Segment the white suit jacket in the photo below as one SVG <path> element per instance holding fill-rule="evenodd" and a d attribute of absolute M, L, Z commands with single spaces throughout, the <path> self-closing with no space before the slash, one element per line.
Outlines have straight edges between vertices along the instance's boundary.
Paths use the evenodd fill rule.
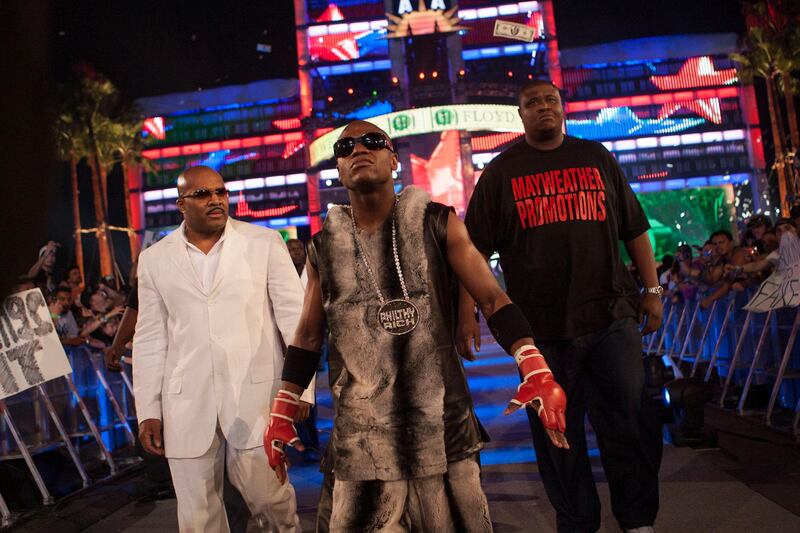
<path fill-rule="evenodd" d="M 152 418 L 163 420 L 165 455 L 175 458 L 199 457 L 209 449 L 218 422 L 229 444 L 240 450 L 261 446 L 272 397 L 279 387 L 286 345 L 291 341 L 302 310 L 303 288 L 279 232 L 229 218 L 226 227 L 220 260 L 212 286 L 205 291 L 193 268 L 182 235 L 184 225 L 139 255 L 139 310 L 133 346 L 133 369 L 135 402 L 139 422 Z M 312 402 L 313 386 L 302 399 Z"/>

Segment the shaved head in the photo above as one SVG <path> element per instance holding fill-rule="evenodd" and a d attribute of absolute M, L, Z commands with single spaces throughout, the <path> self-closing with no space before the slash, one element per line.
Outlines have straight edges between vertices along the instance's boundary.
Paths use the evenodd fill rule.
<path fill-rule="evenodd" d="M 382 133 L 389 141 L 393 145 L 391 138 L 383 129 L 370 122 L 362 120 L 355 120 L 347 124 L 339 136 L 339 138 L 353 136 L 349 133 L 357 129 L 360 133 L 358 135 L 365 133 L 363 132 L 376 131 Z"/>
<path fill-rule="evenodd" d="M 357 190 L 363 193 L 370 192 L 384 188 L 393 192 L 392 172 L 397 169 L 397 156 L 390 138 L 386 132 L 376 125 L 370 122 L 361 120 L 356 120 L 349 123 L 340 134 L 339 139 L 347 137 L 359 138 L 368 133 L 378 132 L 389 141 L 387 148 L 372 150 L 365 147 L 363 143 L 357 142 L 349 155 L 337 158 L 337 167 L 342 184 L 350 191 Z"/>
<path fill-rule="evenodd" d="M 197 166 L 191 167 L 183 171 L 177 178 L 177 188 L 179 195 L 183 195 L 192 187 L 192 183 L 197 180 L 215 176 L 219 178 L 222 181 L 221 175 L 211 168 L 207 166 Z"/>
<path fill-rule="evenodd" d="M 224 181 L 221 175 L 212 168 L 205 166 L 194 166 L 183 171 L 177 179 L 178 199 L 176 203 L 184 218 L 187 227 L 196 233 L 206 235 L 220 233 L 224 228 L 227 220 L 229 203 Z"/>

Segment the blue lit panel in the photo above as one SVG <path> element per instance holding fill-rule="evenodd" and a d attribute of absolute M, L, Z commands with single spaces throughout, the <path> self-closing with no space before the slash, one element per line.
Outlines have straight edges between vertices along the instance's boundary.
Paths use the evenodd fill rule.
<path fill-rule="evenodd" d="M 706 121 L 701 118 L 683 118 L 641 119 L 628 107 L 611 107 L 602 109 L 594 120 L 567 120 L 567 130 L 570 135 L 586 139 L 595 140 L 615 139 L 625 137 L 672 133 L 686 130 L 702 124 Z M 634 144 L 631 149 L 636 148 Z"/>

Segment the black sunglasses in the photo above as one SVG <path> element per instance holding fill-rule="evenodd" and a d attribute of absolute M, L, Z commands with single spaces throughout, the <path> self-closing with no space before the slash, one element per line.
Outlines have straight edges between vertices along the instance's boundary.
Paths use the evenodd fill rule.
<path fill-rule="evenodd" d="M 336 158 L 342 158 L 350 156 L 353 152 L 357 143 L 361 144 L 369 150 L 374 151 L 384 149 L 388 149 L 393 152 L 396 152 L 391 146 L 389 139 L 381 133 L 377 132 L 368 132 L 359 137 L 345 137 L 341 138 L 334 143 L 333 150 Z"/>
<path fill-rule="evenodd" d="M 212 195 L 215 194 L 220 198 L 228 196 L 229 192 L 225 187 L 220 187 L 215 189 L 207 189 L 203 188 L 199 189 L 187 194 L 179 196 L 179 199 L 190 198 L 201 200 L 205 200 L 211 198 Z"/>

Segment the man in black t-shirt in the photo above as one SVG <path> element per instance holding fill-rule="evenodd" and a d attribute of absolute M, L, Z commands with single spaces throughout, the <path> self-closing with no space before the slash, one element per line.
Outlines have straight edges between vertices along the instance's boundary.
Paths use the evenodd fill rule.
<path fill-rule="evenodd" d="M 659 328 L 663 311 L 654 257 L 648 235 L 649 223 L 615 159 L 601 144 L 562 135 L 563 110 L 558 90 L 548 81 L 535 81 L 523 87 L 519 94 L 519 113 L 525 128 L 525 138 L 496 157 L 484 170 L 471 199 L 465 221 L 474 244 L 486 257 L 498 251 L 509 296 L 522 308 L 533 329 L 535 341 L 567 394 L 567 437 L 573 449 L 557 449 L 548 443 L 537 415 L 528 411 L 539 468 L 550 500 L 557 512 L 558 531 L 596 531 L 600 526 L 600 505 L 591 471 L 584 431 L 584 417 L 587 411 L 595 431 L 611 493 L 613 513 L 624 530 L 651 531 L 658 508 L 658 476 L 662 447 L 660 426 L 643 401 L 643 367 L 641 359 L 641 335 Z M 461 352 L 469 352 L 470 340 L 479 348 L 479 336 L 474 318 L 474 302 L 462 291 L 459 331 Z M 621 260 L 618 241 L 623 241 L 645 285 L 642 297 Z M 646 319 L 643 332 L 637 326 Z"/>

